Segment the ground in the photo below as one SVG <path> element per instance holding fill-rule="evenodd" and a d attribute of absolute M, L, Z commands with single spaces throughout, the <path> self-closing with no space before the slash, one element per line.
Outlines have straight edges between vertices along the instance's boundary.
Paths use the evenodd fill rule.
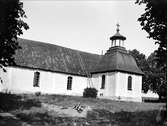
<path fill-rule="evenodd" d="M 15 126 L 162 126 L 162 119 L 160 115 L 160 110 L 164 109 L 164 103 L 144 103 L 130 102 L 116 101 L 101 99 L 84 98 L 80 97 L 73 96 L 51 95 L 38 95 L 40 96 L 32 95 L 24 95 L 0 94 L 0 126 Z"/>

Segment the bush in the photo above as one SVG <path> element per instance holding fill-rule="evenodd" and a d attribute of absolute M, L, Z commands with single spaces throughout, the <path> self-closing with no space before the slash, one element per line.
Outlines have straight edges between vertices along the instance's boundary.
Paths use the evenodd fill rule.
<path fill-rule="evenodd" d="M 37 96 L 40 96 L 41 94 L 40 90 L 39 92 L 35 92 L 36 97 Z"/>
<path fill-rule="evenodd" d="M 93 88 L 85 88 L 83 93 L 83 97 L 89 98 L 87 97 L 96 98 L 97 96 L 97 91 L 98 93 L 97 89 Z"/>

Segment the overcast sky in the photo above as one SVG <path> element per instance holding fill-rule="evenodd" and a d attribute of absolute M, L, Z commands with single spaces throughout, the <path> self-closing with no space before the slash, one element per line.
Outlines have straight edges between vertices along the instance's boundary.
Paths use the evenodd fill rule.
<path fill-rule="evenodd" d="M 134 4 L 134 1 L 122 1 L 118 0 L 112 1 L 107 0 L 105 1 L 100 0 L 96 1 L 83 0 L 75 1 L 63 0 L 65 1 L 43 0 L 33 0 L 29 1 L 27 0 L 23 0 L 24 5 L 24 9 L 28 18 L 26 20 L 30 27 L 29 31 L 24 31 L 24 35 L 20 36 L 23 38 L 45 42 L 54 44 L 70 48 L 88 52 L 99 54 L 103 51 L 104 53 L 109 48 L 111 43 L 109 37 L 116 33 L 116 25 L 118 21 L 120 25 L 120 33 L 128 38 L 125 42 L 126 50 L 136 49 L 143 53 L 147 56 L 157 48 L 153 41 L 147 38 L 147 34 L 145 31 L 141 30 L 141 26 L 137 20 L 140 15 L 144 12 L 144 7 L 140 6 Z"/>

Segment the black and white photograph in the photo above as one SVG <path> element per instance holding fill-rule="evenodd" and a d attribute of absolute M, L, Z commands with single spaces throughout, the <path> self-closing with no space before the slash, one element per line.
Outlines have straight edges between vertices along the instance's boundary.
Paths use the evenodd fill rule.
<path fill-rule="evenodd" d="M 167 0 L 0 0 L 0 126 L 167 126 Z"/>

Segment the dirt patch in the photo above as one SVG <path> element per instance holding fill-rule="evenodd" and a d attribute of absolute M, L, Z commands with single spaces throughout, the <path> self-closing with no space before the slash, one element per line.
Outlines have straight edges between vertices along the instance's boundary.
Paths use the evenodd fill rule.
<path fill-rule="evenodd" d="M 87 112 L 93 110 L 88 106 L 83 106 L 82 110 L 80 112 L 75 106 L 73 107 L 64 107 L 51 104 L 43 103 L 42 102 L 42 107 L 47 110 L 52 112 L 56 112 L 59 116 L 63 116 L 76 117 L 85 117 L 86 119 L 87 113 Z"/>

